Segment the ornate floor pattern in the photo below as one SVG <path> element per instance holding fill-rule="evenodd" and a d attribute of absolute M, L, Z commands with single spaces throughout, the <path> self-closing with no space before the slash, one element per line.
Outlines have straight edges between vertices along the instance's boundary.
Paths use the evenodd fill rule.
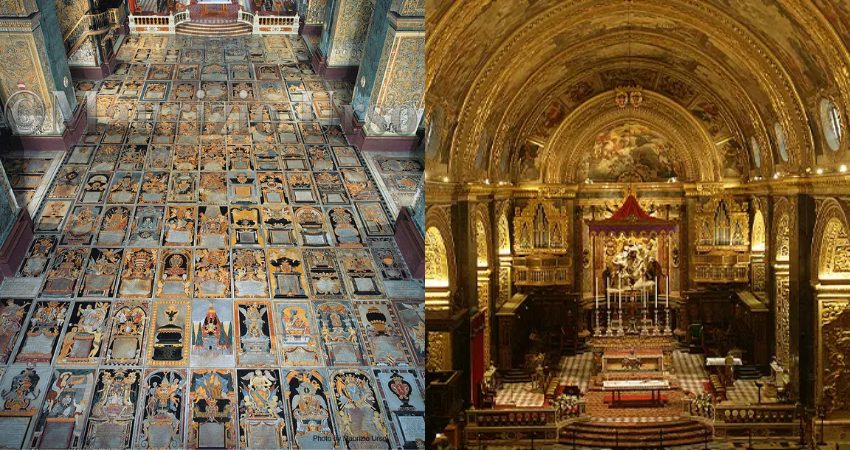
<path fill-rule="evenodd" d="M 345 91 L 344 84 L 326 82 L 310 71 L 304 41 L 282 37 L 213 39 L 169 37 L 128 37 L 120 48 L 117 72 L 104 81 L 75 80 L 78 97 L 88 99 L 98 120 L 65 156 L 34 217 L 36 236 L 17 278 L 6 279 L 0 311 L 0 396 L 0 447 L 69 448 L 363 448 L 415 448 L 424 435 L 424 311 L 422 285 L 412 280 L 393 240 L 394 224 L 385 196 L 368 166 L 333 123 L 334 108 L 326 95 L 330 90 Z M 7 167 L 21 186 L 34 185 L 47 163 L 35 158 L 9 160 Z"/>

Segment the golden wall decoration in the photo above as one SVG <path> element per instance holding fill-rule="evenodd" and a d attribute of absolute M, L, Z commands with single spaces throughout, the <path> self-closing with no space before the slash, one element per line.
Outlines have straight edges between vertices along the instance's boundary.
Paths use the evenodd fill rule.
<path fill-rule="evenodd" d="M 35 0 L 0 0 L 0 15 L 5 16 L 26 16 L 39 10 Z"/>
<path fill-rule="evenodd" d="M 777 219 L 776 238 L 775 261 L 790 261 L 790 235 L 791 219 L 789 213 L 784 213 Z"/>
<path fill-rule="evenodd" d="M 820 349 L 821 371 L 818 375 L 822 381 L 823 399 L 828 406 L 828 413 L 839 411 L 850 411 L 850 363 L 848 359 L 850 355 L 850 303 L 843 301 L 828 301 L 821 304 L 822 309 L 820 321 L 821 327 L 821 342 Z"/>
<path fill-rule="evenodd" d="M 765 246 L 766 235 L 765 230 L 765 223 L 763 215 L 760 209 L 757 208 L 754 213 L 753 220 L 751 247 L 752 252 L 764 252 L 766 247 Z"/>
<path fill-rule="evenodd" d="M 480 268 L 487 268 L 489 264 L 489 259 L 488 254 L 489 250 L 488 241 L 488 234 L 483 220 L 479 217 L 476 221 L 475 226 L 476 254 L 477 254 L 477 266 Z"/>
<path fill-rule="evenodd" d="M 10 96 L 19 91 L 17 84 L 22 81 L 27 89 L 35 93 L 44 103 L 45 111 L 53 111 L 53 100 L 47 85 L 45 75 L 50 73 L 43 50 L 38 49 L 38 45 L 43 45 L 40 36 L 37 40 L 34 34 L 10 33 L 0 33 L 0 61 L 4 61 L 0 66 L 0 97 L 5 106 Z M 50 126 L 54 121 L 46 119 L 45 126 Z M 53 132 L 52 126 L 50 130 L 45 128 L 44 132 Z"/>
<path fill-rule="evenodd" d="M 479 314 L 482 314 L 484 318 L 484 327 L 482 331 L 483 335 L 483 359 L 485 366 L 489 366 L 491 359 L 491 340 L 492 336 L 491 329 L 491 319 L 490 296 L 489 275 L 485 272 L 479 272 L 479 277 L 477 286 L 478 296 L 478 304 Z"/>
<path fill-rule="evenodd" d="M 305 14 L 305 24 L 310 25 L 319 25 L 323 23 L 325 17 L 327 2 L 327 0 L 309 0 Z"/>
<path fill-rule="evenodd" d="M 426 370 L 431 371 L 442 371 L 451 370 L 451 350 L 450 333 L 446 332 L 433 332 L 429 331 L 427 334 L 427 355 Z"/>
<path fill-rule="evenodd" d="M 511 292 L 510 280 L 511 278 L 509 266 L 500 266 L 498 274 L 499 291 L 499 295 L 497 300 L 496 309 L 497 310 L 510 300 Z"/>
<path fill-rule="evenodd" d="M 557 208 L 552 199 L 545 199 L 541 196 L 529 200 L 523 207 L 516 207 L 514 219 L 514 253 L 518 255 L 542 253 L 543 254 L 566 253 L 569 246 L 569 235 L 570 217 L 567 207 Z"/>
<path fill-rule="evenodd" d="M 837 216 L 829 219 L 824 229 L 824 233 L 822 237 L 824 245 L 822 245 L 818 263 L 818 275 L 820 279 L 845 279 L 850 278 L 850 241 L 847 230 L 843 222 Z"/>
<path fill-rule="evenodd" d="M 372 87 L 370 103 L 381 108 L 390 108 L 394 129 L 388 131 L 401 135 L 411 135 L 416 133 L 418 118 L 424 103 L 425 47 L 425 31 L 397 31 L 390 26 L 387 35 L 376 75 Z M 371 115 L 367 115 L 366 131 L 372 131 L 375 124 L 371 123 Z M 386 128 L 381 130 L 382 135 L 387 132 Z"/>
<path fill-rule="evenodd" d="M 403 16 L 425 16 L 425 0 L 394 0 L 390 9 L 397 12 Z"/>
<path fill-rule="evenodd" d="M 789 312 L 790 304 L 790 281 L 787 275 L 777 275 L 775 282 L 776 287 L 775 298 L 775 327 L 776 349 L 776 355 L 779 362 L 786 370 L 790 367 L 791 358 L 790 349 L 790 316 Z"/>
<path fill-rule="evenodd" d="M 435 227 L 431 227 L 426 230 L 425 239 L 426 268 L 425 273 L 426 286 L 441 287 L 449 287 L 449 277 L 446 247 L 439 230 Z"/>
<path fill-rule="evenodd" d="M 499 217 L 497 225 L 498 254 L 502 256 L 506 256 L 511 254 L 510 235 L 509 225 L 506 213 L 502 213 Z"/>
<path fill-rule="evenodd" d="M 366 40 L 374 9 L 374 3 L 370 0 L 340 0 L 335 7 L 335 16 L 339 19 L 334 21 L 327 61 L 328 66 L 355 66 L 359 65 L 364 55 Z"/>

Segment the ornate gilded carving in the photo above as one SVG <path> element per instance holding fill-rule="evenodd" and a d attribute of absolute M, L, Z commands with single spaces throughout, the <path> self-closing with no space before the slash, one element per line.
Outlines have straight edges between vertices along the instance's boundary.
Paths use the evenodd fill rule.
<path fill-rule="evenodd" d="M 41 53 L 37 48 L 37 44 L 34 35 L 4 34 L 0 36 L 0 60 L 5 61 L 0 67 L 0 87 L 2 87 L 2 98 L 4 105 L 8 102 L 11 96 L 19 92 L 17 84 L 22 82 L 30 92 L 41 101 L 44 113 L 53 111 L 53 102 L 48 89 L 42 69 Z M 56 132 L 53 128 L 53 120 L 48 119 L 35 130 L 27 130 L 27 134 L 37 131 L 47 133 Z"/>
<path fill-rule="evenodd" d="M 765 223 L 763 215 L 760 209 L 756 208 L 753 218 L 753 222 L 751 244 L 751 250 L 754 252 L 764 252 L 765 248 L 766 235 L 765 234 Z"/>
<path fill-rule="evenodd" d="M 789 290 L 790 280 L 785 274 L 784 276 L 777 276 L 776 282 L 775 309 L 775 322 L 776 354 L 777 358 L 782 366 L 786 368 L 790 367 L 791 356 L 790 353 L 790 318 L 789 311 L 790 305 Z"/>
<path fill-rule="evenodd" d="M 483 220 L 476 220 L 475 229 L 476 250 L 477 256 L 477 264 L 479 268 L 484 268 L 488 267 L 489 260 L 488 255 L 488 235 Z"/>
<path fill-rule="evenodd" d="M 342 0 L 336 5 L 335 15 L 338 19 L 334 21 L 332 33 L 332 40 L 327 57 L 328 66 L 340 66 L 359 65 L 363 57 L 369 26 L 374 8 L 374 3 L 369 0 Z"/>
<path fill-rule="evenodd" d="M 825 227 L 822 238 L 824 245 L 821 246 L 820 257 L 818 263 L 818 274 L 821 279 L 850 278 L 850 239 L 846 228 L 844 224 L 839 218 L 833 217 L 829 221 Z"/>
<path fill-rule="evenodd" d="M 451 361 L 450 334 L 445 332 L 428 332 L 427 341 L 427 357 L 426 370 L 431 371 L 438 371 L 451 370 Z"/>
<path fill-rule="evenodd" d="M 776 230 L 776 261 L 789 261 L 790 257 L 790 235 L 791 219 L 789 214 L 785 213 L 778 218 Z"/>
<path fill-rule="evenodd" d="M 327 0 L 309 0 L 305 16 L 305 23 L 311 25 L 319 25 L 323 23 L 326 10 Z"/>
<path fill-rule="evenodd" d="M 426 231 L 425 238 L 425 253 L 426 267 L 425 274 L 426 286 L 443 287 L 449 287 L 449 278 L 448 265 L 446 259 L 446 248 L 439 230 L 435 227 L 431 227 Z"/>
<path fill-rule="evenodd" d="M 492 337 L 490 323 L 490 317 L 491 313 L 490 306 L 490 294 L 489 277 L 485 278 L 479 278 L 477 286 L 478 304 L 479 313 L 484 316 L 484 328 L 482 332 L 484 334 L 483 341 L 483 360 L 487 365 L 491 359 L 491 341 Z"/>
<path fill-rule="evenodd" d="M 823 382 L 823 393 L 825 402 L 828 406 L 828 412 L 843 411 L 850 410 L 850 362 L 848 358 L 850 354 L 850 303 L 844 302 L 824 302 L 822 305 L 821 326 L 822 352 L 821 359 L 823 367 L 821 375 Z"/>
<path fill-rule="evenodd" d="M 511 255 L 510 236 L 509 225 L 506 213 L 502 213 L 499 217 L 497 225 L 498 253 L 500 255 Z"/>
<path fill-rule="evenodd" d="M 499 288 L 499 295 L 497 300 L 496 309 L 497 310 L 509 300 L 511 295 L 510 278 L 510 267 L 505 267 L 503 266 L 499 268 L 498 276 Z"/>

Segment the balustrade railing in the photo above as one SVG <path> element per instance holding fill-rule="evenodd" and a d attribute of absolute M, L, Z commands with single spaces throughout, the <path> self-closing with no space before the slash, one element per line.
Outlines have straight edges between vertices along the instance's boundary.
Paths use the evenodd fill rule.
<path fill-rule="evenodd" d="M 481 428 L 486 427 L 543 427 L 555 425 L 557 420 L 556 411 L 550 408 L 528 409 L 502 409 L 480 410 L 470 410 L 466 411 L 467 420 L 468 426 Z"/>
<path fill-rule="evenodd" d="M 263 15 L 248 13 L 240 10 L 237 20 L 252 25 L 252 34 L 298 34 L 300 16 L 289 16 Z"/>
<path fill-rule="evenodd" d="M 175 33 L 176 25 L 190 20 L 190 14 L 189 9 L 175 14 L 167 15 L 143 16 L 129 15 L 129 22 L 131 33 L 167 33 L 171 34 Z"/>

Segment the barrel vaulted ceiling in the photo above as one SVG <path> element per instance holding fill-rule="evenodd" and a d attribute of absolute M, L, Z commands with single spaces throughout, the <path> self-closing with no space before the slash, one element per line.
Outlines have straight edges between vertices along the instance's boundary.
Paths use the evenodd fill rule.
<path fill-rule="evenodd" d="M 744 180 L 776 174 L 801 174 L 850 161 L 846 135 L 835 152 L 824 143 L 822 102 L 825 98 L 839 110 L 843 130 L 849 129 L 845 112 L 850 105 L 850 0 L 463 0 L 436 0 L 428 5 L 427 72 L 427 101 L 429 174 L 457 181 L 576 183 L 588 178 L 589 153 L 600 134 L 629 122 L 647 128 L 669 145 L 682 178 L 692 181 Z M 632 83 L 642 87 L 643 103 L 638 108 L 618 106 L 614 101 L 615 89 Z"/>

